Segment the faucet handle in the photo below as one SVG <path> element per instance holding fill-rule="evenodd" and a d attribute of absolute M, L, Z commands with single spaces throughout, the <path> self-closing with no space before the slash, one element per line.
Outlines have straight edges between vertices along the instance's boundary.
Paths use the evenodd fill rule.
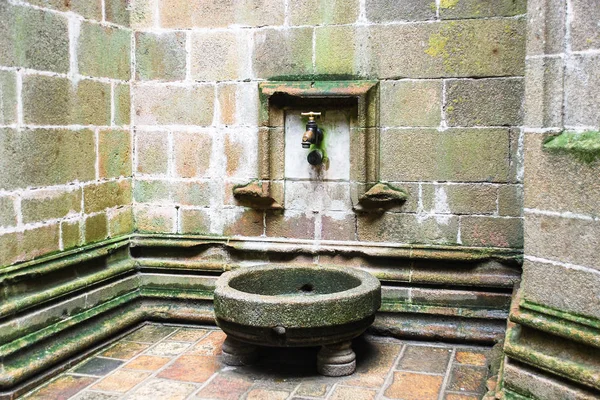
<path fill-rule="evenodd" d="M 312 112 L 301 113 L 302 116 L 308 116 L 310 121 L 314 121 L 315 119 L 315 117 L 319 117 L 321 116 L 321 112 L 314 112 L 310 111 Z"/>

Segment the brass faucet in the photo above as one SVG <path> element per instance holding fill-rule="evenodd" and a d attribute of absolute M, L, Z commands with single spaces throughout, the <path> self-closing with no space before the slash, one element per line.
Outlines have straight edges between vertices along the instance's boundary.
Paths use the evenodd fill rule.
<path fill-rule="evenodd" d="M 301 113 L 302 116 L 308 116 L 309 120 L 306 126 L 306 131 L 302 138 L 302 148 L 310 148 L 311 144 L 315 144 L 318 147 L 323 139 L 323 133 L 321 129 L 319 129 L 315 120 L 315 117 L 320 117 L 322 113 L 318 112 L 312 112 Z"/>

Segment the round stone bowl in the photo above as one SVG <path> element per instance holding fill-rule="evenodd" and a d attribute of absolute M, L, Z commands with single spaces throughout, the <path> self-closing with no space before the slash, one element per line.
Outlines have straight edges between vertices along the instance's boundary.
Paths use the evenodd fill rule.
<path fill-rule="evenodd" d="M 372 324 L 376 312 L 381 304 L 381 288 L 379 280 L 370 274 L 360 270 L 342 267 L 293 266 L 269 265 L 257 267 L 244 268 L 225 273 L 217 280 L 214 301 L 214 306 L 217 323 L 229 337 L 253 344 L 271 346 L 313 346 L 339 342 L 353 339 L 362 333 Z"/>

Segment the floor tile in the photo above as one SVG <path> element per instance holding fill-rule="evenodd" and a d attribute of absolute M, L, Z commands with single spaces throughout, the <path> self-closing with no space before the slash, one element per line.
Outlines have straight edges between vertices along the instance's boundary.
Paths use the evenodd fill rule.
<path fill-rule="evenodd" d="M 377 391 L 363 388 L 353 387 L 337 386 L 329 399 L 334 400 L 346 400 L 353 399 L 370 400 L 375 399 Z"/>
<path fill-rule="evenodd" d="M 52 381 L 47 385 L 42 387 L 29 395 L 24 397 L 29 400 L 38 399 L 43 400 L 47 400 L 51 399 L 58 400 L 68 399 L 76 394 L 97 380 L 97 378 L 79 376 L 63 375 Z"/>
<path fill-rule="evenodd" d="M 444 374 L 447 369 L 452 349 L 448 348 L 433 347 L 421 346 L 414 346 L 410 345 L 407 346 L 401 359 L 397 367 L 398 370 L 403 370 L 434 373 Z"/>
<path fill-rule="evenodd" d="M 190 347 L 190 343 L 180 342 L 172 342 L 168 341 L 159 343 L 149 349 L 146 353 L 151 355 L 160 356 L 171 357 L 176 356 L 182 353 Z"/>
<path fill-rule="evenodd" d="M 141 355 L 124 365 L 125 369 L 139 370 L 154 371 L 159 369 L 168 363 L 172 359 L 168 357 L 162 357 L 145 355 Z"/>
<path fill-rule="evenodd" d="M 200 339 L 210 331 L 204 329 L 184 328 L 180 328 L 177 332 L 169 337 L 168 340 L 173 341 L 190 342 L 194 342 Z"/>
<path fill-rule="evenodd" d="M 106 377 L 92 387 L 93 390 L 107 391 L 124 393 L 130 390 L 151 375 L 149 372 L 126 370 L 119 370 Z"/>
<path fill-rule="evenodd" d="M 487 366 L 487 356 L 486 352 L 479 351 L 465 350 L 458 349 L 455 356 L 455 360 L 457 363 L 478 366 Z"/>
<path fill-rule="evenodd" d="M 252 386 L 253 381 L 241 375 L 229 372 L 221 372 L 210 381 L 197 395 L 198 398 L 208 399 L 231 400 L 238 400 Z"/>
<path fill-rule="evenodd" d="M 114 394 L 98 392 L 88 391 L 84 391 L 69 400 L 120 400 L 121 396 Z"/>
<path fill-rule="evenodd" d="M 384 343 L 362 341 L 353 346 L 353 348 L 357 354 L 357 368 L 355 373 L 342 383 L 347 386 L 376 387 L 382 386 L 389 371 L 393 366 L 396 359 L 402 347 L 401 345 Z"/>
<path fill-rule="evenodd" d="M 327 393 L 329 389 L 329 386 L 325 384 L 313 383 L 302 383 L 296 391 L 295 395 L 301 396 L 320 397 L 324 397 Z"/>
<path fill-rule="evenodd" d="M 392 383 L 385 391 L 385 396 L 391 399 L 414 400 L 437 400 L 443 383 L 444 376 L 430 375 L 400 371 L 395 371 Z"/>
<path fill-rule="evenodd" d="M 222 345 L 226 337 L 226 335 L 221 331 L 216 331 L 211 333 L 205 338 L 195 345 L 189 350 L 189 353 L 210 356 L 221 354 L 222 350 Z"/>
<path fill-rule="evenodd" d="M 479 395 L 469 395 L 463 394 L 447 393 L 444 398 L 444 400 L 480 400 L 481 396 Z"/>
<path fill-rule="evenodd" d="M 487 375 L 487 368 L 481 367 L 475 367 L 463 365 L 454 365 L 452 369 L 449 382 L 447 388 L 448 391 L 472 392 L 484 394 L 485 390 L 485 386 Z"/>
<path fill-rule="evenodd" d="M 178 358 L 175 362 L 159 373 L 158 377 L 189 382 L 201 383 L 207 380 L 222 367 L 216 356 L 183 355 Z"/>
<path fill-rule="evenodd" d="M 124 360 L 129 360 L 148 348 L 151 345 L 126 341 L 121 341 L 107 350 L 100 354 L 101 356 L 119 359 Z"/>
<path fill-rule="evenodd" d="M 281 391 L 273 390 L 262 388 L 258 388 L 256 389 L 252 389 L 247 395 L 246 400 L 283 400 L 287 399 L 290 393 L 285 391 Z"/>
<path fill-rule="evenodd" d="M 177 327 L 158 325 L 150 324 L 144 326 L 136 331 L 127 336 L 125 339 L 131 341 L 149 343 L 155 343 L 159 341 L 175 331 Z"/>
<path fill-rule="evenodd" d="M 126 398 L 129 400 L 146 400 L 150 399 L 171 400 L 183 400 L 198 388 L 192 384 L 161 379 L 152 379 L 137 389 L 130 395 Z"/>
<path fill-rule="evenodd" d="M 98 357 L 95 357 L 76 367 L 72 372 L 79 374 L 91 375 L 100 377 L 106 375 L 117 368 L 124 363 L 122 361 Z"/>

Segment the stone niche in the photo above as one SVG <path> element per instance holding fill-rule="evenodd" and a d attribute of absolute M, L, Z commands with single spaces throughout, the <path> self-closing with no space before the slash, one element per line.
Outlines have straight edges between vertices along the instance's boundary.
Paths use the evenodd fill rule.
<path fill-rule="evenodd" d="M 285 202 L 286 182 L 304 182 L 311 183 L 320 182 L 326 185 L 347 185 L 350 207 L 356 211 L 381 210 L 406 200 L 406 192 L 379 181 L 380 143 L 379 110 L 379 85 L 377 81 L 296 81 L 292 82 L 264 82 L 259 84 L 260 100 L 258 158 L 258 179 L 233 188 L 234 195 L 240 204 L 257 209 L 283 209 Z M 306 121 L 299 113 L 310 111 L 323 112 L 322 121 L 317 120 L 318 125 L 324 127 L 330 162 L 317 169 L 310 166 L 306 160 L 307 151 L 301 148 L 300 144 Z"/>

